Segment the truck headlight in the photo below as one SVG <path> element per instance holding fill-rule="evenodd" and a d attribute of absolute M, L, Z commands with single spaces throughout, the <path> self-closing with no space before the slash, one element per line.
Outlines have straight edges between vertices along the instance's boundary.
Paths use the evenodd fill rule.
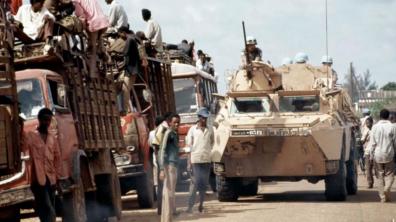
<path fill-rule="evenodd" d="M 114 157 L 115 162 L 116 166 L 121 166 L 130 164 L 132 160 L 131 155 L 130 155 L 127 153 L 123 153 L 121 154 L 115 154 Z"/>

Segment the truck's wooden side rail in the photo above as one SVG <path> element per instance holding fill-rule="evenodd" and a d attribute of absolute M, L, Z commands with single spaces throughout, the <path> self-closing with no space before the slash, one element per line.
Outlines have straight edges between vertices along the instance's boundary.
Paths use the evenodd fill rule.
<path fill-rule="evenodd" d="M 83 149 L 117 149 L 125 147 L 121 130 L 120 118 L 116 102 L 116 92 L 114 87 L 114 83 L 110 80 L 105 78 L 92 79 L 88 77 L 88 73 L 84 68 L 82 59 L 77 58 L 72 62 L 66 65 L 67 69 L 65 77 L 68 84 L 72 105 L 73 113 L 77 122 L 77 126 L 80 138 L 80 142 Z"/>
<path fill-rule="evenodd" d="M 13 34 L 6 17 L 7 17 L 6 13 L 9 8 L 8 1 L 2 0 L 0 2 L 0 175 L 4 175 L 17 172 L 20 166 L 20 150 L 19 127 L 18 102 L 16 85 L 14 67 L 13 44 Z"/>
<path fill-rule="evenodd" d="M 153 127 L 154 120 L 156 116 L 162 115 L 168 112 L 175 112 L 175 102 L 173 90 L 173 86 L 171 68 L 171 64 L 162 60 L 157 59 L 148 57 L 148 61 L 149 65 L 147 69 L 147 76 L 146 76 L 149 87 L 153 94 L 152 98 L 153 108 L 150 114 L 150 127 Z"/>

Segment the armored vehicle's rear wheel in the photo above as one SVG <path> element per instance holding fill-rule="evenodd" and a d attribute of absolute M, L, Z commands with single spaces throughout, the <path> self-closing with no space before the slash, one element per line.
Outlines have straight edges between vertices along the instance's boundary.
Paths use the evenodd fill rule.
<path fill-rule="evenodd" d="M 242 180 L 242 182 L 239 189 L 239 195 L 242 196 L 253 196 L 257 195 L 258 191 L 258 179 L 253 181 L 248 181 L 250 182 L 245 184 Z"/>
<path fill-rule="evenodd" d="M 227 178 L 223 176 L 216 176 L 217 189 L 218 195 L 218 200 L 222 202 L 228 202 L 237 201 L 238 199 L 238 193 L 240 182 L 239 178 Z"/>
<path fill-rule="evenodd" d="M 358 184 L 357 186 L 358 181 L 357 168 L 357 166 L 354 160 L 355 159 L 351 157 L 351 158 L 346 164 L 347 172 L 346 185 L 347 189 L 347 193 L 350 195 L 354 195 L 357 193 L 358 189 Z"/>
<path fill-rule="evenodd" d="M 349 159 L 346 164 L 347 172 L 346 184 L 347 188 L 347 193 L 350 195 L 354 195 L 357 193 L 358 189 L 358 184 L 357 186 L 358 181 L 357 164 L 355 160 L 356 156 L 355 141 L 354 135 L 351 140 L 351 148 L 350 155 Z"/>
<path fill-rule="evenodd" d="M 336 174 L 327 176 L 325 180 L 325 195 L 327 200 L 330 201 L 345 201 L 347 196 L 346 175 L 346 165 L 343 157 L 340 161 L 339 168 L 338 172 Z"/>

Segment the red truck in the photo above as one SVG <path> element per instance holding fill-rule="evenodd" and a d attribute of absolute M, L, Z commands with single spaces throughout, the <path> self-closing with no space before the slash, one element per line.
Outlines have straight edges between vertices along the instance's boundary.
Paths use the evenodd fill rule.
<path fill-rule="evenodd" d="M 63 168 L 61 185 L 63 192 L 63 197 L 59 209 L 64 221 L 103 221 L 110 217 L 121 217 L 121 192 L 115 163 L 113 155 L 126 147 L 121 128 L 120 117 L 116 105 L 116 96 L 113 81 L 105 78 L 91 79 L 86 68 L 84 45 L 86 45 L 83 36 L 78 36 L 81 40 L 79 47 L 69 45 L 68 37 L 66 33 L 57 37 L 58 41 L 55 48 L 55 53 L 49 55 L 43 54 L 43 43 L 38 43 L 13 47 L 15 58 L 15 66 L 10 59 L 10 70 L 16 69 L 16 86 L 21 116 L 25 118 L 24 131 L 32 130 L 37 124 L 37 112 L 43 107 L 47 107 L 53 110 L 56 115 L 50 129 L 57 133 L 60 146 Z M 22 150 L 22 157 L 19 163 L 21 166 L 17 172 L 10 172 L 0 178 L 0 221 L 20 221 L 20 209 L 27 206 L 31 207 L 32 194 L 30 190 L 31 164 L 28 150 Z M 101 73 L 106 73 L 106 66 L 101 65 Z M 7 95 L 1 92 L 0 96 Z"/>

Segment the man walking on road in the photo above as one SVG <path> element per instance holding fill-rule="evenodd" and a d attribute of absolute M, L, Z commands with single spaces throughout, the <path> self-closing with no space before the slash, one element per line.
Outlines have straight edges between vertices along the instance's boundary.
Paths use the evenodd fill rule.
<path fill-rule="evenodd" d="M 368 117 L 365 121 L 366 121 L 367 130 L 365 130 L 361 140 L 363 145 L 364 152 L 364 156 L 366 177 L 369 189 L 373 188 L 374 179 L 373 175 L 374 167 L 374 162 L 372 158 L 370 156 L 370 148 L 369 144 L 370 140 L 370 135 L 373 124 L 373 120 L 372 117 Z"/>
<path fill-rule="evenodd" d="M 55 205 L 55 189 L 57 182 L 61 177 L 61 164 L 60 151 L 57 139 L 53 133 L 48 130 L 50 126 L 53 114 L 48 108 L 44 108 L 39 111 L 38 115 L 39 125 L 35 131 L 29 132 L 26 136 L 26 143 L 32 157 L 32 176 L 31 189 L 34 195 L 37 213 L 41 222 L 55 222 L 56 218 Z"/>
<path fill-rule="evenodd" d="M 171 119 L 170 128 L 165 132 L 160 150 L 160 159 L 159 163 L 160 167 L 160 180 L 164 180 L 163 186 L 162 207 L 161 222 L 171 222 L 176 209 L 175 200 L 175 193 L 177 178 L 177 168 L 179 160 L 179 149 L 178 145 L 179 141 L 178 134 L 178 129 L 180 122 L 180 115 L 174 114 Z"/>
<path fill-rule="evenodd" d="M 374 126 L 372 130 L 371 139 L 370 137 L 371 150 L 370 154 L 374 159 L 378 176 L 378 185 L 379 195 L 381 199 L 381 202 L 390 202 L 391 192 L 392 185 L 394 181 L 395 164 L 394 159 L 396 144 L 396 127 L 389 120 L 390 112 L 386 109 L 380 110 L 380 121 L 376 124 Z"/>
<path fill-rule="evenodd" d="M 197 114 L 199 119 L 198 123 L 190 128 L 186 138 L 188 146 L 191 147 L 191 151 L 188 162 L 188 166 L 192 171 L 193 177 L 192 182 L 190 186 L 190 195 L 189 199 L 187 212 L 192 214 L 192 210 L 195 203 L 196 192 L 199 191 L 199 212 L 203 212 L 203 204 L 210 173 L 211 159 L 211 153 L 214 142 L 214 133 L 212 128 L 207 126 L 207 119 L 210 115 L 207 108 L 201 108 Z"/>
<path fill-rule="evenodd" d="M 159 154 L 160 152 L 160 147 L 161 147 L 165 132 L 169 129 L 171 122 L 173 114 L 172 112 L 168 112 L 164 114 L 164 119 L 160 125 L 155 129 L 154 136 L 151 143 L 154 148 L 154 153 L 156 157 L 158 170 L 157 173 L 158 177 L 157 178 L 157 214 L 161 216 L 162 205 L 162 201 L 163 183 L 160 179 L 159 177 L 160 171 L 159 167 L 160 163 L 159 164 L 160 158 Z"/>

